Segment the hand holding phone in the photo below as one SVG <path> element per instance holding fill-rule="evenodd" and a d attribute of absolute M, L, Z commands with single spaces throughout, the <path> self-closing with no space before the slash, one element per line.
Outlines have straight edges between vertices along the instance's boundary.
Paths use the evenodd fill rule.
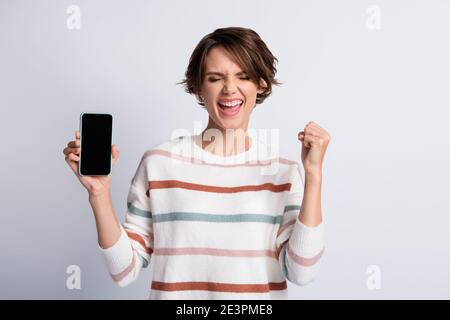
<path fill-rule="evenodd" d="M 95 175 L 91 176 L 87 175 L 81 175 L 79 172 L 80 167 L 79 165 L 80 159 L 82 146 L 81 141 L 81 134 L 78 130 L 75 133 L 75 140 L 71 141 L 67 144 L 67 147 L 63 149 L 66 161 L 82 184 L 88 191 L 90 195 L 99 195 L 110 191 L 110 182 L 111 180 L 110 175 Z M 110 158 L 112 155 L 112 166 L 116 163 L 119 157 L 119 150 L 114 144 L 110 146 Z"/>

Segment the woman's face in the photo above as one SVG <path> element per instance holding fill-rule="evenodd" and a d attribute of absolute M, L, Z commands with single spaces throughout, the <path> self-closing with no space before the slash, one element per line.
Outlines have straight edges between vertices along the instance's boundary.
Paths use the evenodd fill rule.
<path fill-rule="evenodd" d="M 257 93 L 262 93 L 265 88 L 260 88 L 248 78 L 247 74 L 231 58 L 227 51 L 222 47 L 214 47 L 208 54 L 206 58 L 206 68 L 205 75 L 199 95 L 203 97 L 203 101 L 211 119 L 216 125 L 218 129 L 240 129 L 247 130 L 250 115 L 255 105 Z"/>

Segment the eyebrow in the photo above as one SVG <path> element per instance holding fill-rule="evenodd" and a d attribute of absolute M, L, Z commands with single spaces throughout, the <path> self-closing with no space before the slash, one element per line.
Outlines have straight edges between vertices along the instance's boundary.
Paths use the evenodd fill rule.
<path fill-rule="evenodd" d="M 204 75 L 213 75 L 224 76 L 224 74 L 219 72 L 208 72 Z M 240 75 L 247 74 L 247 72 L 243 71 L 241 71 L 235 74 L 235 75 L 239 76 Z"/>

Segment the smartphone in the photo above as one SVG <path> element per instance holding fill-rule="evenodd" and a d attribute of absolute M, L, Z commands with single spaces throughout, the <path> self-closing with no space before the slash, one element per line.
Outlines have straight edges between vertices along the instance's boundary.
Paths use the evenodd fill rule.
<path fill-rule="evenodd" d="M 112 132 L 113 118 L 111 114 L 91 113 L 81 113 L 80 118 L 80 142 L 81 146 L 80 153 L 80 159 L 78 165 L 78 171 L 81 176 L 105 176 L 110 174 L 112 164 L 111 147 L 113 142 L 112 139 Z"/>

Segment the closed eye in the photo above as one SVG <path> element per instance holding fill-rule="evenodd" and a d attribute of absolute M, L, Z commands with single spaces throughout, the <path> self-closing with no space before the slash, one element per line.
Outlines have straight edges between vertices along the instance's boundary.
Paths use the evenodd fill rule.
<path fill-rule="evenodd" d="M 220 80 L 222 79 L 214 78 L 208 78 L 208 81 L 211 82 L 215 82 Z M 238 79 L 245 80 L 250 80 L 250 78 L 248 77 L 241 77 Z"/>

